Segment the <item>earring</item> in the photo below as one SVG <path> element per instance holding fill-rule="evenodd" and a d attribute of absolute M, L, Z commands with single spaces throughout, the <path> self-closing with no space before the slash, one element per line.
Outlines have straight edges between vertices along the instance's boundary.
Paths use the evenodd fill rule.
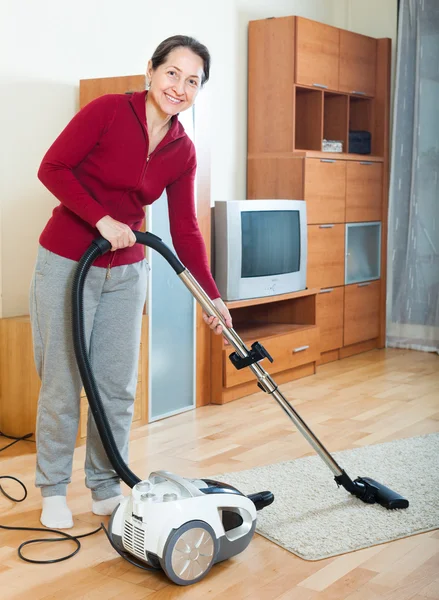
<path fill-rule="evenodd" d="M 146 83 L 146 90 L 149 90 L 151 86 L 151 80 L 148 79 Z"/>

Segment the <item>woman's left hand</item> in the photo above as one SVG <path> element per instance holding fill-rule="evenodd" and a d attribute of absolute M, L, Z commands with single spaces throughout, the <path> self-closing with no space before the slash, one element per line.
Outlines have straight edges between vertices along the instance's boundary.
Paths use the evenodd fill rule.
<path fill-rule="evenodd" d="M 224 320 L 227 327 L 232 329 L 232 319 L 228 309 L 220 297 L 212 301 L 222 316 Z M 214 332 L 217 335 L 221 335 L 223 331 L 223 327 L 220 323 L 219 318 L 212 316 L 208 316 L 203 310 L 203 319 L 209 326 Z M 227 338 L 224 343 L 228 344 Z"/>

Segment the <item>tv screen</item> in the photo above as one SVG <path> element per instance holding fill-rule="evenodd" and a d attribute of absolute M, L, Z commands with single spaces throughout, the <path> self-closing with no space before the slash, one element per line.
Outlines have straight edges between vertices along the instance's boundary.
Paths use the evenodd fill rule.
<path fill-rule="evenodd" d="M 242 255 L 241 277 L 246 278 L 277 275 L 300 271 L 300 229 L 299 210 L 277 211 L 245 211 L 241 213 Z"/>

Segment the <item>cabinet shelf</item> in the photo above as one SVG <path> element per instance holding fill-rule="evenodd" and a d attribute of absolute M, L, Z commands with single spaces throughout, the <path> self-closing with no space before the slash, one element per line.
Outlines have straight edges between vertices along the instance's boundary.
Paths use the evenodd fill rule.
<path fill-rule="evenodd" d="M 384 157 L 377 155 L 369 155 L 345 153 L 336 153 L 317 151 L 301 150 L 299 149 L 295 151 L 294 155 L 298 156 L 302 156 L 306 158 L 315 158 L 339 160 L 357 161 L 380 162 L 384 162 Z"/>
<path fill-rule="evenodd" d="M 319 292 L 319 288 L 308 288 L 308 289 L 295 292 L 270 296 L 259 298 L 253 298 L 245 300 L 240 300 L 224 302 L 229 309 L 233 309 L 256 305 L 269 304 L 286 300 L 290 300 L 303 297 L 314 295 Z"/>

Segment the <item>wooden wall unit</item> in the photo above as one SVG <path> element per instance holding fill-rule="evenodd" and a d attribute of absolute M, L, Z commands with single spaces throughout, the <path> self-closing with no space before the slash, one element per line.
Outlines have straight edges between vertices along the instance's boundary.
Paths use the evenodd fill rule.
<path fill-rule="evenodd" d="M 0 319 L 0 429 L 3 433 L 17 437 L 36 432 L 36 423 L 38 399 L 41 384 L 34 364 L 31 325 L 29 315 Z M 139 365 L 139 376 L 133 420 L 133 429 L 148 422 L 148 390 L 147 382 L 148 360 L 147 348 L 148 332 L 148 322 L 145 314 L 142 320 L 142 326 Z M 81 392 L 80 422 L 77 440 L 78 446 L 85 442 L 88 404 L 85 395 Z"/>
<path fill-rule="evenodd" d="M 249 106 L 247 199 L 279 198 L 304 199 L 307 203 L 308 235 L 308 256 L 307 285 L 320 291 L 316 297 L 316 325 L 319 331 L 321 355 L 316 364 L 344 357 L 376 347 L 383 347 L 385 338 L 385 305 L 389 152 L 390 61 L 391 44 L 389 39 L 377 39 L 292 16 L 249 22 Z M 381 280 L 345 285 L 345 237 L 346 223 L 381 221 Z M 371 155 L 349 153 L 349 130 L 366 130 L 372 133 Z M 343 153 L 322 152 L 323 139 L 335 139 L 343 142 Z M 273 64 L 277 74 L 268 83 L 264 79 L 265 74 L 272 72 Z M 278 118 L 286 112 L 288 116 L 281 127 Z M 288 48 L 288 55 L 282 54 L 280 48 Z M 263 45 L 268 36 L 272 43 Z"/>

